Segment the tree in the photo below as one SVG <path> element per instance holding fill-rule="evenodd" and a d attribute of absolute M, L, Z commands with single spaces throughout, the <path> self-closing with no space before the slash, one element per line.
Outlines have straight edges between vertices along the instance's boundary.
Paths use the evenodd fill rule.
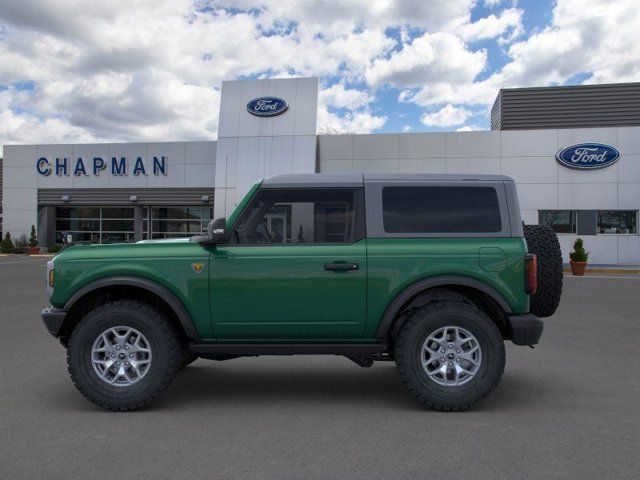
<path fill-rule="evenodd" d="M 35 226 L 33 225 L 32 224 L 31 228 L 29 240 L 29 247 L 37 247 L 38 243 L 38 241 Z"/>
<path fill-rule="evenodd" d="M 570 259 L 574 262 L 587 262 L 589 254 L 590 253 L 585 251 L 584 246 L 583 240 L 581 238 L 577 238 L 575 241 L 572 252 L 570 252 Z"/>
<path fill-rule="evenodd" d="M 331 123 L 320 126 L 317 130 L 317 135 L 351 135 L 356 133 L 354 131 L 350 131 L 346 129 Z"/>
<path fill-rule="evenodd" d="M 11 236 L 9 232 L 7 232 L 4 238 L 0 244 L 0 252 L 5 253 L 13 253 L 15 249 L 13 242 L 11 239 Z"/>

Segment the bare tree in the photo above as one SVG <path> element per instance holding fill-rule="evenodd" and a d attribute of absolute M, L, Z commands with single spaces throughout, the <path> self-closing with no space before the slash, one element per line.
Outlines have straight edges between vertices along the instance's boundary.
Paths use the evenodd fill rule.
<path fill-rule="evenodd" d="M 348 135 L 355 134 L 355 132 L 347 130 L 338 126 L 334 124 L 327 124 L 320 126 L 317 130 L 317 135 Z"/>

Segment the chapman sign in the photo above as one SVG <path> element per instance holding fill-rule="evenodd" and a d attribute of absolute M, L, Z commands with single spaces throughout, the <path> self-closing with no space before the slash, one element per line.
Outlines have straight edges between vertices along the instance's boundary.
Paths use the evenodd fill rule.
<path fill-rule="evenodd" d="M 617 162 L 620 156 L 619 151 L 615 148 L 608 145 L 597 143 L 582 143 L 567 147 L 561 150 L 556 154 L 556 158 L 559 163 L 567 167 L 575 169 L 591 170 L 605 168 Z"/>
<path fill-rule="evenodd" d="M 66 176 L 70 175 L 79 176 L 87 176 L 91 175 L 98 176 L 103 173 L 111 174 L 113 176 L 126 176 L 130 173 L 135 176 L 152 174 L 157 176 L 160 175 L 167 175 L 167 164 L 165 156 L 154 156 L 146 163 L 142 157 L 138 156 L 135 160 L 124 157 L 113 157 L 110 159 L 105 159 L 101 157 L 86 158 L 78 157 L 75 161 L 65 157 L 52 159 L 45 157 L 41 157 L 36 160 L 36 169 L 39 175 L 46 176 L 53 174 L 57 176 Z"/>
<path fill-rule="evenodd" d="M 247 111 L 253 115 L 264 117 L 276 116 L 285 112 L 288 108 L 286 101 L 277 97 L 260 97 L 250 101 L 247 105 Z"/>

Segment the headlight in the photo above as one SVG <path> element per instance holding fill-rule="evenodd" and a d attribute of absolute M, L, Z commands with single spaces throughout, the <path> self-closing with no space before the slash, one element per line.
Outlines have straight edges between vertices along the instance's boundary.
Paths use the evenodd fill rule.
<path fill-rule="evenodd" d="M 49 260 L 47 263 L 46 289 L 47 297 L 52 297 L 53 293 L 55 278 L 54 268 L 54 264 L 53 260 Z"/>

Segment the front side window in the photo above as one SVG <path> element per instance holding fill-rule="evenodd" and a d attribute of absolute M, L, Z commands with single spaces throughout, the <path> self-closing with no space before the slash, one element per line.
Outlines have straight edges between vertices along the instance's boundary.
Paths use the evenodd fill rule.
<path fill-rule="evenodd" d="M 353 239 L 354 217 L 354 199 L 355 191 L 350 189 L 332 189 L 280 190 L 263 189 L 259 192 L 244 212 L 233 232 L 232 240 L 240 244 L 269 244 L 273 245 L 292 244 L 317 244 L 350 243 Z"/>
<path fill-rule="evenodd" d="M 440 186 L 418 187 L 403 187 L 384 187 L 382 191 L 383 214 L 384 230 L 389 233 L 496 233 L 502 231 L 502 224 L 499 204 L 495 187 Z"/>
<path fill-rule="evenodd" d="M 551 227 L 556 233 L 576 233 L 577 229 L 577 212 L 573 210 L 541 210 L 539 213 L 539 224 L 542 225 Z"/>
<path fill-rule="evenodd" d="M 597 212 L 597 232 L 600 234 L 637 234 L 637 212 L 629 210 L 606 210 Z"/>

